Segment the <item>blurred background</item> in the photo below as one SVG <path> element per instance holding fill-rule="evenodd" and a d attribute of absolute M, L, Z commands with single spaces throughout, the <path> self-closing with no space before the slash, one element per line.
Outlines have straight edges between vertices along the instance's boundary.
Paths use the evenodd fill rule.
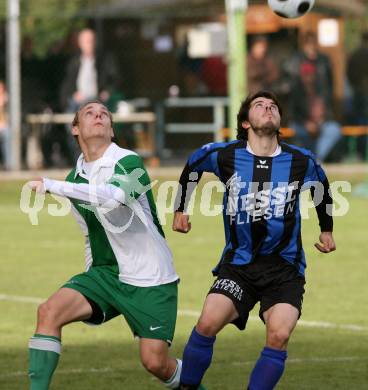
<path fill-rule="evenodd" d="M 97 98 L 106 103 L 110 110 L 117 114 L 115 127 L 117 142 L 122 146 L 137 150 L 153 165 L 168 165 L 177 163 L 192 150 L 207 142 L 231 139 L 234 130 L 229 120 L 227 25 L 226 0 L 106 0 L 103 5 L 97 0 L 19 0 L 19 18 L 11 15 L 11 8 L 18 0 L 0 0 L 0 128 L 2 169 L 31 169 L 72 166 L 78 154 L 77 146 L 68 134 L 71 115 L 83 101 Z M 274 90 L 284 107 L 283 134 L 286 141 L 311 148 L 320 160 L 338 162 L 367 160 L 368 90 L 368 9 L 366 0 L 318 0 L 311 12 L 302 18 L 286 19 L 276 16 L 264 1 L 252 0 L 243 14 L 244 23 L 246 83 L 244 94 L 264 88 Z M 19 92 L 19 110 L 11 111 L 21 119 L 10 125 L 10 92 L 16 101 Z M 14 47 L 18 43 L 20 84 L 9 88 L 10 81 L 18 69 Z M 10 31 L 19 22 L 19 39 L 11 41 Z"/>

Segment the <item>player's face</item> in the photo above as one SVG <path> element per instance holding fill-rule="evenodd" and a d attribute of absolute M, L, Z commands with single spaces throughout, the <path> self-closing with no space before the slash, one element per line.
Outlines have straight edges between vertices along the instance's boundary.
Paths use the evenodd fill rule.
<path fill-rule="evenodd" d="M 253 131 L 259 134 L 270 135 L 274 134 L 279 130 L 280 126 L 280 113 L 278 107 L 273 100 L 263 97 L 259 97 L 254 100 L 251 104 L 248 117 L 250 117 L 248 121 L 244 122 L 243 126 L 246 128 L 251 127 Z"/>
<path fill-rule="evenodd" d="M 73 135 L 78 135 L 80 141 L 87 142 L 91 139 L 99 138 L 102 140 L 106 140 L 106 142 L 110 142 L 113 135 L 113 131 L 111 125 L 111 121 L 109 112 L 105 106 L 101 104 L 97 103 L 90 103 L 81 109 L 78 115 L 79 122 L 78 126 L 73 127 L 72 131 Z"/>

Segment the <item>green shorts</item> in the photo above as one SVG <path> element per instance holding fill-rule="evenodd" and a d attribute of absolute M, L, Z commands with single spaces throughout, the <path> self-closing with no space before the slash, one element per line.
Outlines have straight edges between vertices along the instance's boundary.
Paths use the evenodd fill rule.
<path fill-rule="evenodd" d="M 95 312 L 96 307 L 101 310 L 102 316 L 92 315 L 90 320 L 84 322 L 97 325 L 107 321 L 121 314 L 124 316 L 134 335 L 144 338 L 157 339 L 163 340 L 171 344 L 174 334 L 176 322 L 177 308 L 177 281 L 163 285 L 148 287 L 139 287 L 121 282 L 118 278 L 118 270 L 117 266 L 105 266 L 91 267 L 88 271 L 77 275 L 73 277 L 61 287 L 67 288 L 71 288 L 79 292 L 91 302 Z"/>

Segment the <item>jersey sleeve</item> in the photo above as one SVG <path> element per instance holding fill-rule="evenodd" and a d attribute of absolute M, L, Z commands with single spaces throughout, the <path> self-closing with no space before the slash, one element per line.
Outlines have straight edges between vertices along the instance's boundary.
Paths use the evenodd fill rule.
<path fill-rule="evenodd" d="M 179 181 L 179 187 L 175 202 L 175 211 L 179 211 L 182 212 L 186 210 L 195 187 L 200 180 L 203 173 L 208 172 L 219 175 L 218 162 L 218 151 L 223 148 L 223 144 L 216 143 L 212 143 L 203 146 L 191 154 L 181 174 Z"/>
<path fill-rule="evenodd" d="M 68 176 L 66 181 L 60 181 L 43 178 L 45 190 L 54 194 L 89 203 L 94 206 L 99 206 L 114 207 L 121 203 L 127 205 L 138 199 L 140 195 L 146 192 L 150 189 L 150 179 L 144 167 L 142 159 L 137 155 L 130 155 L 123 158 L 117 162 L 114 168 L 114 172 L 110 179 L 105 183 L 96 184 L 86 183 L 74 183 L 71 179 L 72 171 Z"/>
<path fill-rule="evenodd" d="M 320 227 L 322 232 L 333 232 L 333 226 L 332 209 L 333 201 L 328 179 L 323 169 L 312 154 L 310 155 L 308 165 L 304 186 L 310 187 L 311 195 L 315 205 Z"/>
<path fill-rule="evenodd" d="M 113 207 L 121 203 L 125 204 L 127 198 L 123 190 L 109 183 L 94 184 L 80 183 L 76 183 L 65 181 L 54 180 L 46 178 L 43 178 L 43 182 L 45 191 L 61 196 L 77 200 L 96 206 Z"/>
<path fill-rule="evenodd" d="M 151 181 L 143 163 L 143 159 L 139 155 L 132 154 L 121 159 L 117 162 L 114 168 L 114 173 L 108 183 L 109 183 L 120 189 L 124 192 L 127 201 L 132 201 L 137 200 L 140 196 L 148 191 L 151 187 Z"/>

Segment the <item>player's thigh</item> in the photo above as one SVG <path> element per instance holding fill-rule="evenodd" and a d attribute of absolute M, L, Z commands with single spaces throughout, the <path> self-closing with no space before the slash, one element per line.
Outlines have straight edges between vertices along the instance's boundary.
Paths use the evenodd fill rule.
<path fill-rule="evenodd" d="M 293 307 L 289 309 L 294 313 L 296 308 L 298 314 L 297 319 L 301 317 L 305 282 L 305 278 L 301 276 L 296 268 L 280 258 L 278 263 L 275 258 L 275 264 L 272 270 L 272 277 L 266 278 L 267 286 L 263 290 L 261 295 L 259 316 L 266 324 L 266 316 L 269 317 L 271 313 L 276 315 L 275 319 L 284 311 L 283 307 Z M 279 304 L 287 304 L 290 306 L 276 306 Z"/>
<path fill-rule="evenodd" d="M 228 297 L 222 294 L 216 293 L 209 293 L 206 298 L 197 326 L 197 330 L 201 333 L 208 336 L 213 336 L 217 334 L 223 327 L 229 323 L 234 321 L 239 315 L 232 300 Z"/>
<path fill-rule="evenodd" d="M 134 335 L 147 339 L 161 340 L 168 344 L 172 342 L 175 330 L 177 313 L 177 282 L 174 282 L 162 285 L 147 287 L 138 287 L 119 282 L 119 299 L 118 306 L 119 310 L 124 316 Z"/>
<path fill-rule="evenodd" d="M 71 322 L 84 320 L 89 318 L 92 313 L 92 308 L 86 297 L 76 290 L 68 288 L 61 288 L 51 296 L 48 299 L 45 303 L 41 305 L 39 311 L 41 320 L 50 320 L 54 323 L 60 325 L 64 325 Z"/>

